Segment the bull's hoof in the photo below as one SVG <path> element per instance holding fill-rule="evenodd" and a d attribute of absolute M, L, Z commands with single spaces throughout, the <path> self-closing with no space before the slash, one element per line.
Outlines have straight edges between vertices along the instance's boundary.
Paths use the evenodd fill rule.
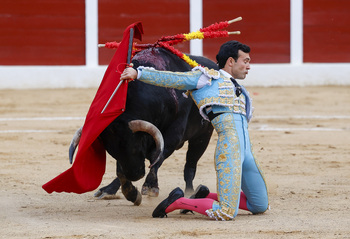
<path fill-rule="evenodd" d="M 158 197 L 159 195 L 159 188 L 151 188 L 151 190 L 150 190 L 148 195 L 152 197 Z"/>
<path fill-rule="evenodd" d="M 120 197 L 116 195 L 116 194 L 120 187 L 120 182 L 119 178 L 116 178 L 108 185 L 99 189 L 93 196 L 99 199 L 111 200 L 114 199 L 119 199 Z"/>
<path fill-rule="evenodd" d="M 194 189 L 192 188 L 186 188 L 185 191 L 185 196 L 188 197 L 190 197 L 193 193 L 194 195 Z"/>
<path fill-rule="evenodd" d="M 135 202 L 134 200 L 134 205 L 137 206 L 139 206 L 141 204 L 142 200 L 142 196 L 140 192 L 138 190 L 137 192 L 137 196 Z"/>
<path fill-rule="evenodd" d="M 147 195 L 151 197 L 158 197 L 159 195 L 159 188 L 152 188 L 144 186 L 142 188 L 142 195 Z"/>
<path fill-rule="evenodd" d="M 118 196 L 115 194 L 109 194 L 105 192 L 103 193 L 98 197 L 97 198 L 97 199 L 102 200 L 107 200 L 120 199 L 120 196 Z"/>
<path fill-rule="evenodd" d="M 94 195 L 94 197 L 100 197 L 103 193 L 103 191 L 99 189 Z"/>

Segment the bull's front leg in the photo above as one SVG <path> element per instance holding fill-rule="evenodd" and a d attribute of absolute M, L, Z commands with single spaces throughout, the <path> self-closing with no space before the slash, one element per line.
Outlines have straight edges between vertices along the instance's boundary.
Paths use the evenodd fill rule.
<path fill-rule="evenodd" d="M 119 189 L 121 185 L 120 179 L 117 177 L 109 184 L 99 189 L 99 190 L 93 195 L 99 199 L 109 200 L 118 198 L 116 195 L 116 194 Z M 117 176 L 119 169 L 120 171 L 120 167 L 117 160 L 116 162 L 116 174 Z"/>
<path fill-rule="evenodd" d="M 157 175 L 159 167 L 159 166 L 158 162 L 157 164 L 153 166 L 150 170 L 142 187 L 142 189 L 141 191 L 142 195 L 147 195 L 153 197 L 158 197 L 159 193 L 158 179 Z"/>
<path fill-rule="evenodd" d="M 142 187 L 142 195 L 146 195 L 154 197 L 158 197 L 159 193 L 158 176 L 158 170 L 161 166 L 165 159 L 169 157 L 175 150 L 179 148 L 179 145 L 182 141 L 185 128 L 183 117 L 179 117 L 179 119 L 175 120 L 163 134 L 164 142 L 164 149 L 163 154 L 161 158 L 150 170 L 148 174 Z"/>
<path fill-rule="evenodd" d="M 142 198 L 141 194 L 137 189 L 131 182 L 130 180 L 126 179 L 125 175 L 122 172 L 118 171 L 117 174 L 121 184 L 121 189 L 123 194 L 127 200 L 132 202 L 137 206 L 141 204 Z"/>
<path fill-rule="evenodd" d="M 119 178 L 117 177 L 108 185 L 99 189 L 99 190 L 93 195 L 99 199 L 104 199 L 106 200 L 115 199 L 117 198 L 116 194 L 119 189 L 121 184 Z"/>

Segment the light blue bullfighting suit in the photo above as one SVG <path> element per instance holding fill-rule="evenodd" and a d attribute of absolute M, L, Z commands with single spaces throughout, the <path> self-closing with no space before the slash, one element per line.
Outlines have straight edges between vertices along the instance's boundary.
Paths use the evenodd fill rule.
<path fill-rule="evenodd" d="M 174 88 L 181 90 L 188 90 L 204 119 L 209 120 L 208 115 L 215 116 L 210 118 L 212 124 L 218 135 L 218 139 L 215 154 L 215 164 L 217 176 L 217 186 L 218 200 L 213 203 L 212 209 L 205 210 L 209 217 L 219 220 L 231 220 L 237 215 L 238 211 L 241 189 L 247 197 L 247 204 L 248 210 L 255 214 L 265 212 L 268 207 L 268 196 L 267 189 L 264 177 L 258 163 L 254 157 L 248 131 L 248 123 L 252 116 L 252 109 L 251 100 L 248 93 L 242 85 L 242 94 L 236 96 L 235 92 L 236 88 L 230 79 L 231 77 L 228 73 L 222 70 L 217 71 L 204 68 L 199 66 L 194 68 L 191 72 L 180 72 L 158 71 L 152 68 L 142 67 L 138 67 L 138 79 L 143 82 L 163 87 Z"/>

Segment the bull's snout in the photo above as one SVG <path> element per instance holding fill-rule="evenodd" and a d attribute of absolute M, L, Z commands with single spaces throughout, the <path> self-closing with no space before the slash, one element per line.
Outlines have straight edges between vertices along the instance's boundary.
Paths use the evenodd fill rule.
<path fill-rule="evenodd" d="M 124 169 L 124 173 L 127 179 L 131 181 L 137 181 L 145 176 L 145 167 L 143 167 L 141 168 L 136 169 L 134 168 L 133 170 L 129 170 L 125 171 Z"/>
<path fill-rule="evenodd" d="M 128 152 L 131 157 L 129 157 L 126 155 L 121 158 L 125 159 L 123 161 L 119 161 L 119 165 L 121 166 L 121 169 L 126 178 L 131 181 L 137 181 L 145 176 L 145 167 L 146 169 L 145 163 L 145 159 L 144 157 L 137 148 L 131 146 L 132 150 L 131 148 L 132 151 L 128 151 Z"/>

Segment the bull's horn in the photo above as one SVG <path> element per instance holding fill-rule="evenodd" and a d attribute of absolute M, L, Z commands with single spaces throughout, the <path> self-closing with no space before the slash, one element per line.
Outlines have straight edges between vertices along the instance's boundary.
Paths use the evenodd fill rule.
<path fill-rule="evenodd" d="M 81 137 L 82 129 L 84 127 L 82 127 L 78 129 L 74 135 L 72 140 L 70 144 L 69 151 L 69 161 L 71 165 L 73 161 L 73 157 L 76 149 L 79 143 Z"/>
<path fill-rule="evenodd" d="M 164 148 L 164 142 L 163 137 L 161 133 L 158 128 L 151 123 L 143 120 L 133 120 L 129 122 L 129 127 L 134 133 L 138 131 L 146 132 L 147 133 L 151 135 L 155 141 L 156 145 L 156 149 L 155 154 L 157 157 L 154 161 L 152 158 L 150 167 L 149 168 L 153 167 L 160 159 L 162 156 Z"/>

